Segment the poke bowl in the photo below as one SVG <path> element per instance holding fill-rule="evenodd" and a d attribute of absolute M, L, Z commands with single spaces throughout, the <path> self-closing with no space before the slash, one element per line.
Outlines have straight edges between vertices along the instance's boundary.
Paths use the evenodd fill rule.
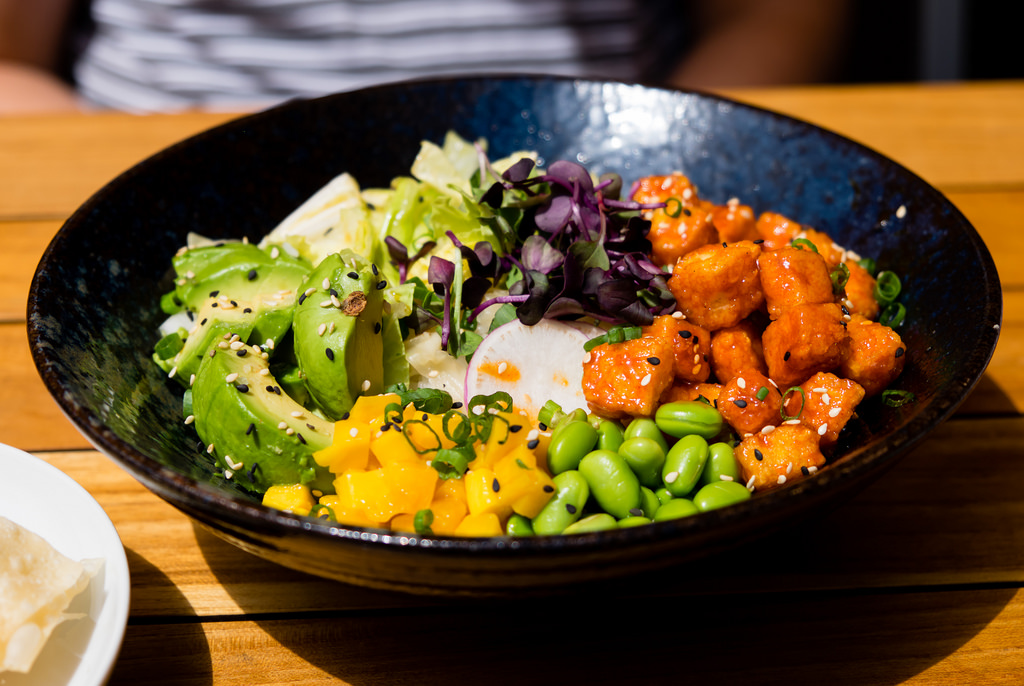
<path fill-rule="evenodd" d="M 624 83 L 537 76 L 447 78 L 396 84 L 290 103 L 222 125 L 181 142 L 140 163 L 103 187 L 70 217 L 49 245 L 34 275 L 28 306 L 28 335 L 37 370 L 61 409 L 91 443 L 158 495 L 231 543 L 281 565 L 353 584 L 428 594 L 500 595 L 552 589 L 667 567 L 736 546 L 793 524 L 810 511 L 835 506 L 884 472 L 954 412 L 983 374 L 997 342 L 1002 296 L 993 260 L 973 227 L 942 194 L 911 172 L 867 147 L 803 121 L 712 95 Z M 185 247 L 247 246 L 255 249 L 342 174 L 352 175 L 361 189 L 389 189 L 419 161 L 422 149 L 441 150 L 446 141 L 481 142 L 467 158 L 479 161 L 478 180 L 491 160 L 508 160 L 504 182 L 516 181 L 515 162 L 528 152 L 525 174 L 570 162 L 603 182 L 616 173 L 624 189 L 643 178 L 679 172 L 718 206 L 743 204 L 758 214 L 773 212 L 827 235 L 851 255 L 868 256 L 900 278 L 900 372 L 890 383 L 909 402 L 885 403 L 880 393 L 864 399 L 821 465 L 729 504 L 688 516 L 558 535 L 455 535 L 418 523 L 393 530 L 362 521 L 269 506 L 250 486 L 274 470 L 267 461 L 259 472 L 197 433 L 203 384 L 174 378 L 179 369 L 157 352 L 169 314 L 183 306 L 167 300 L 187 278 L 171 268 Z M 357 379 L 341 409 L 292 412 L 312 431 L 346 420 L 361 383 Z M 344 309 L 326 284 L 298 291 L 295 313 Z M 395 273 L 408 246 L 381 243 L 376 259 Z M 366 291 L 391 288 L 372 265 L 351 260 L 338 273 L 373 269 Z M 617 342 L 598 316 L 585 325 L 593 344 Z M 273 323 L 263 322 L 254 355 L 274 355 L 273 340 L 262 343 Z M 301 373 L 298 386 L 268 384 L 269 395 L 287 396 L 308 381 Z M 237 422 L 214 403 L 207 426 Z M 339 362 L 330 348 L 319 350 L 318 365 Z M 216 307 L 218 294 L 205 282 L 200 297 Z M 572 307 L 551 319 L 586 319 Z M 237 382 L 230 386 L 232 400 L 250 390 Z M 546 343 L 531 351 L 540 366 Z M 202 349 L 194 364 L 212 366 Z M 218 379 L 233 378 L 231 368 L 220 367 Z M 308 447 L 302 465 L 315 472 Z M 657 312 L 671 318 L 674 300 Z M 230 353 L 246 356 L 244 339 Z M 448 308 L 445 288 L 433 288 Z"/>

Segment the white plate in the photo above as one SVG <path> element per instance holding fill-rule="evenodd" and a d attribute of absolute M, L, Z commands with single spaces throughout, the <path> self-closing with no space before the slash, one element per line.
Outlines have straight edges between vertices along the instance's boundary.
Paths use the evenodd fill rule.
<path fill-rule="evenodd" d="M 129 610 L 130 586 L 129 571 L 124 549 L 116 530 L 103 509 L 84 488 L 57 468 L 20 450 L 0 444 L 0 515 L 43 537 L 61 553 L 72 559 L 103 558 L 103 565 L 86 589 L 73 600 L 68 611 L 82 613 L 84 617 L 66 621 L 57 626 L 28 674 L 0 673 L 0 683 L 4 686 L 98 686 L 107 681 L 122 644 Z"/>

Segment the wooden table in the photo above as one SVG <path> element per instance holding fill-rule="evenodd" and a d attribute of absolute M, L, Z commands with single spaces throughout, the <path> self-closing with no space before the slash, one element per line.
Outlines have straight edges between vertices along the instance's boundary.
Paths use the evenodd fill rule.
<path fill-rule="evenodd" d="M 168 144 L 227 119 L 226 114 L 140 117 L 117 115 L 26 117 L 0 120 L 0 441 L 34 453 L 63 470 L 87 488 L 109 513 L 127 550 L 132 576 L 131 617 L 113 684 L 453 684 L 655 683 L 962 684 L 1020 683 L 1024 676 L 1024 306 L 1024 231 L 1024 82 L 921 86 L 831 87 L 735 92 L 734 96 L 833 128 L 900 161 L 943 191 L 977 227 L 995 257 L 1003 282 L 1005 310 L 1001 341 L 985 377 L 954 417 L 874 485 L 818 522 L 691 567 L 685 585 L 672 573 L 610 586 L 600 593 L 513 603 L 438 600 L 356 588 L 303 575 L 254 558 L 197 527 L 91 448 L 60 413 L 35 373 L 25 334 L 25 304 L 32 272 L 49 239 L 78 204 L 116 174 Z"/>

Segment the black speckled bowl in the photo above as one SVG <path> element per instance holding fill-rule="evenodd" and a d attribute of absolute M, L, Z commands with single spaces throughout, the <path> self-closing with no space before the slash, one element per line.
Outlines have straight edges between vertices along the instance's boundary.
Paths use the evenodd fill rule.
<path fill-rule="evenodd" d="M 833 505 L 881 473 L 955 410 L 983 373 L 996 344 L 1001 316 L 1001 290 L 993 261 L 973 227 L 939 192 L 899 165 L 858 144 L 801 121 L 715 97 L 623 84 L 552 78 L 512 77 L 442 80 L 386 86 L 287 105 L 223 125 L 167 149 L 121 175 L 85 203 L 60 230 L 39 264 L 28 305 L 28 331 L 35 363 L 50 393 L 86 437 L 153 491 L 238 546 L 281 564 L 352 583 L 426 593 L 498 594 L 542 589 L 629 574 L 702 556 L 791 524 L 810 509 Z M 681 520 L 598 534 L 516 540 L 415 537 L 320 523 L 270 510 L 228 487 L 211 485 L 211 468 L 192 430 L 182 424 L 179 392 L 150 360 L 170 259 L 190 230 L 216 237 L 259 238 L 333 175 L 348 170 L 365 186 L 379 186 L 408 169 L 422 139 L 440 141 L 449 128 L 468 138 L 487 137 L 494 157 L 525 148 L 538 150 L 544 161 L 574 158 L 595 171 L 618 170 L 628 182 L 644 174 L 684 170 L 707 198 L 721 202 L 735 195 L 758 211 L 773 209 L 833 235 L 838 241 L 902 275 L 909 317 L 902 331 L 910 359 L 897 386 L 915 393 L 917 402 L 897 409 L 866 402 L 838 458 L 814 477 L 726 509 Z"/>

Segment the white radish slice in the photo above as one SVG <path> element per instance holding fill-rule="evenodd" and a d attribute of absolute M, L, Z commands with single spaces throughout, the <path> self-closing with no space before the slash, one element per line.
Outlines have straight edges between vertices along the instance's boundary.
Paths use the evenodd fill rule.
<path fill-rule="evenodd" d="M 587 340 L 604 332 L 600 328 L 577 322 L 567 323 L 545 319 L 532 326 L 527 326 L 516 320 L 498 327 L 484 338 L 472 357 L 466 374 L 465 397 L 467 403 L 474 395 L 488 395 L 498 391 L 507 392 L 512 397 L 514 408 L 535 417 L 546 401 L 553 400 L 566 412 L 580 408 L 587 409 L 582 387 L 583 360 L 586 354 L 583 347 Z"/>

